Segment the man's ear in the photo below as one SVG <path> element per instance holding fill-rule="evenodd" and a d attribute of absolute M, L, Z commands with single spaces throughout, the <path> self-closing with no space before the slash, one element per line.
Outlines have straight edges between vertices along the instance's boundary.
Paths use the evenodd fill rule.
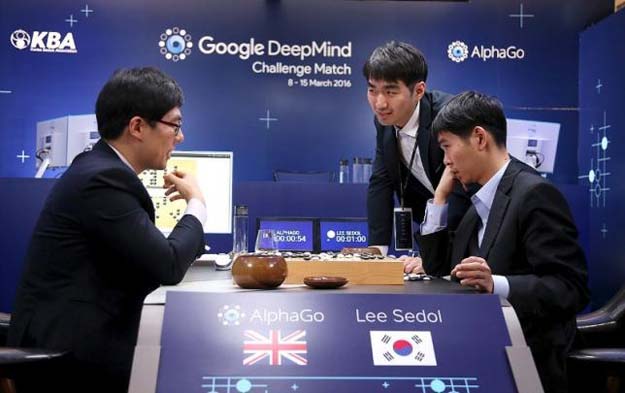
<path fill-rule="evenodd" d="M 128 124 L 128 133 L 130 137 L 137 140 L 142 141 L 144 137 L 146 123 L 144 119 L 138 116 L 133 116 L 130 120 Z"/>
<path fill-rule="evenodd" d="M 475 139 L 478 150 L 484 150 L 487 146 L 490 135 L 485 129 L 480 126 L 476 126 L 473 130 L 473 136 Z"/>
<path fill-rule="evenodd" d="M 416 95 L 419 100 L 422 98 L 425 92 L 426 88 L 426 83 L 423 81 L 415 83 L 413 90 L 413 95 Z"/>

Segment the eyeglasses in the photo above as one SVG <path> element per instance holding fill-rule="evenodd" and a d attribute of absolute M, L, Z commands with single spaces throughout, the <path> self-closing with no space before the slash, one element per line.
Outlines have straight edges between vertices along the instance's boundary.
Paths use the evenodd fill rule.
<path fill-rule="evenodd" d="M 174 136 L 176 136 L 180 133 L 182 125 L 182 122 L 179 123 L 179 124 L 167 121 L 161 120 L 156 120 L 157 122 L 173 127 L 174 132 Z"/>

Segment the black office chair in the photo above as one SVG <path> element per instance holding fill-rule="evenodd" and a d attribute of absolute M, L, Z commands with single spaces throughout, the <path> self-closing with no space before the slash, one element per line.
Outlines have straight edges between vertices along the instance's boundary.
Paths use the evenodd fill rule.
<path fill-rule="evenodd" d="M 6 345 L 6 343 L 8 335 L 8 331 L 10 323 L 10 318 L 11 318 L 10 314 L 0 312 L 0 347 L 2 347 Z"/>
<path fill-rule="evenodd" d="M 35 379 L 43 375 L 49 376 L 51 370 L 66 359 L 68 353 L 63 351 L 50 350 L 35 348 L 20 348 L 6 347 L 6 341 L 10 324 L 10 314 L 0 313 L 0 393 L 16 393 L 15 386 L 12 380 L 23 377 Z"/>
<path fill-rule="evenodd" d="M 603 307 L 593 312 L 581 315 L 577 317 L 577 327 L 580 340 L 580 344 L 584 347 L 625 347 L 625 284 Z"/>
<path fill-rule="evenodd" d="M 577 327 L 578 339 L 576 344 L 578 348 L 570 353 L 568 359 L 570 387 L 572 392 L 598 392 L 602 391 L 607 392 L 625 392 L 625 341 L 625 285 L 604 306 L 593 312 L 577 316 Z"/>
<path fill-rule="evenodd" d="M 8 330 L 10 323 L 10 314 L 0 313 L 0 350 L 6 346 L 6 342 L 8 334 Z M 11 380 L 4 378 L 0 377 L 0 393 L 14 393 L 15 389 Z"/>
<path fill-rule="evenodd" d="M 330 172 L 320 171 L 296 171 L 278 170 L 274 170 L 273 175 L 274 181 L 279 182 L 292 182 L 315 183 L 327 183 L 332 182 L 334 177 L 334 173 Z"/>

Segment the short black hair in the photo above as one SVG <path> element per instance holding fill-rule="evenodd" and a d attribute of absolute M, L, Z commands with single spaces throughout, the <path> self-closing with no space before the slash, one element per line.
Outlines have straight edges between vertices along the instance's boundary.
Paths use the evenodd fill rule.
<path fill-rule="evenodd" d="M 480 126 L 490 133 L 499 147 L 505 147 L 506 143 L 507 125 L 501 102 L 495 98 L 475 91 L 467 91 L 454 96 L 439 112 L 432 124 L 432 133 L 436 139 L 441 131 L 449 132 L 464 138 L 469 138 L 475 126 Z"/>
<path fill-rule="evenodd" d="M 422 81 L 425 82 L 428 74 L 428 67 L 424 55 L 416 48 L 409 44 L 402 42 L 391 41 L 382 46 L 376 48 L 365 63 L 363 69 L 363 74 L 366 80 L 372 79 L 376 80 L 393 81 L 401 81 L 411 88 L 417 83 Z"/>
<path fill-rule="evenodd" d="M 99 93 L 96 104 L 96 115 L 100 136 L 106 140 L 114 140 L 120 136 L 132 117 L 139 116 L 153 124 L 169 111 L 176 107 L 181 107 L 183 102 L 183 92 L 175 80 L 156 68 L 152 67 L 118 69 L 107 82 Z"/>

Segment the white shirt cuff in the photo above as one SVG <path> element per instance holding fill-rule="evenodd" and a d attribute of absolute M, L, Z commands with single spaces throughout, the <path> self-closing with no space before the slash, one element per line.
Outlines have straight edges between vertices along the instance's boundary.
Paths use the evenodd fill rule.
<path fill-rule="evenodd" d="M 389 247 L 387 246 L 373 245 L 368 247 L 373 247 L 378 248 L 383 256 L 386 256 L 388 252 Z"/>
<path fill-rule="evenodd" d="M 197 198 L 193 198 L 188 201 L 186 209 L 184 213 L 185 215 L 188 214 L 195 216 L 202 224 L 202 227 L 206 221 L 207 217 L 207 213 L 205 205 Z"/>
<path fill-rule="evenodd" d="M 440 205 L 434 204 L 432 198 L 427 202 L 424 220 L 421 226 L 420 231 L 421 235 L 426 235 L 437 232 L 446 228 L 447 226 L 447 220 L 448 204 Z"/>
<path fill-rule="evenodd" d="M 493 283 L 493 293 L 498 295 L 506 299 L 508 299 L 507 298 L 509 294 L 509 283 L 506 277 L 505 276 L 497 275 L 492 275 Z"/>

